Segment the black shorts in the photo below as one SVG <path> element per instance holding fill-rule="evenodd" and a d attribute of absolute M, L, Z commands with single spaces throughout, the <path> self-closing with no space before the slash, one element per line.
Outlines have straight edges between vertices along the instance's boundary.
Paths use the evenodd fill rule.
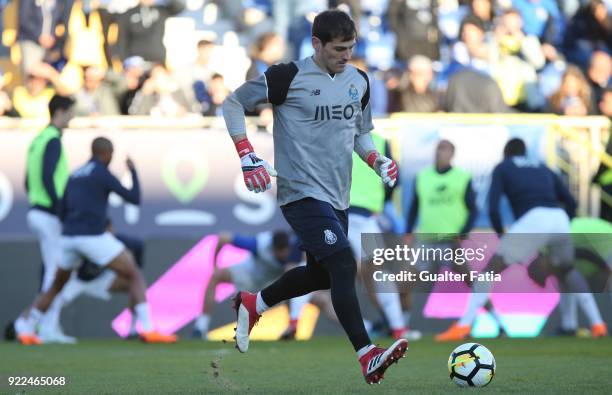
<path fill-rule="evenodd" d="M 309 254 L 319 261 L 337 252 L 350 246 L 347 236 L 348 232 L 348 217 L 347 210 L 336 210 L 329 203 L 310 198 L 306 198 L 293 202 L 289 203 L 280 207 L 285 218 L 289 224 L 301 240 L 303 249 Z"/>

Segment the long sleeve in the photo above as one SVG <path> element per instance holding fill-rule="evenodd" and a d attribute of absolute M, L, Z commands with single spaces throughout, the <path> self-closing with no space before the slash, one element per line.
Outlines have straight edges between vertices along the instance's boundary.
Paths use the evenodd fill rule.
<path fill-rule="evenodd" d="M 140 202 L 140 189 L 139 182 L 137 174 L 135 170 L 130 170 L 133 184 L 132 189 L 129 190 L 122 185 L 117 178 L 108 171 L 104 174 L 105 180 L 106 185 L 109 190 L 115 192 L 125 200 L 130 203 L 138 205 Z"/>
<path fill-rule="evenodd" d="M 59 205 L 58 191 L 55 190 L 54 175 L 61 152 L 61 144 L 59 138 L 52 138 L 47 144 L 43 158 L 43 172 L 42 177 L 43 185 L 47 193 L 51 200 L 52 208 L 57 212 Z"/>
<path fill-rule="evenodd" d="M 466 206 L 468 210 L 468 217 L 464 226 L 461 231 L 461 234 L 467 234 L 471 231 L 473 227 L 478 213 L 476 203 L 476 195 L 473 187 L 471 179 L 467 186 L 464 199 Z"/>
<path fill-rule="evenodd" d="M 361 134 L 356 134 L 354 141 L 354 150 L 365 163 L 367 159 L 367 154 L 372 151 L 376 151 L 376 148 L 370 133 L 365 133 Z"/>
<path fill-rule="evenodd" d="M 417 190 L 417 184 L 415 179 L 413 187 L 413 192 L 412 197 L 407 216 L 406 229 L 406 233 L 412 233 L 418 214 L 419 206 Z"/>
<path fill-rule="evenodd" d="M 268 86 L 265 74 L 255 79 L 247 81 L 226 98 L 223 104 L 223 115 L 228 131 L 231 136 L 246 134 L 245 109 L 252 112 L 257 104 L 268 102 Z"/>
<path fill-rule="evenodd" d="M 489 215 L 491 224 L 497 234 L 500 235 L 504 232 L 500 213 L 499 208 L 500 203 L 503 192 L 503 186 L 501 170 L 498 165 L 493 172 L 491 185 L 489 193 Z"/>

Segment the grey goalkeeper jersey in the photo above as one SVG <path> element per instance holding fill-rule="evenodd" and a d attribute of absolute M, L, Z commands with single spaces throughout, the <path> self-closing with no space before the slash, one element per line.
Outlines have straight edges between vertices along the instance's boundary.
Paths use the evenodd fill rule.
<path fill-rule="evenodd" d="M 223 109 L 224 116 L 230 135 L 245 134 L 244 109 L 252 111 L 258 103 L 268 102 L 273 104 L 274 124 L 273 128 L 274 148 L 274 166 L 278 173 L 277 181 L 278 201 L 281 206 L 303 198 L 309 197 L 330 203 L 334 208 L 341 210 L 348 208 L 351 183 L 352 153 L 354 149 L 363 158 L 365 152 L 375 149 L 369 134 L 373 127 L 369 100 L 370 92 L 367 74 L 349 64 L 343 72 L 332 77 L 318 66 L 311 57 L 299 61 L 271 66 L 262 76 L 246 82 L 227 98 Z"/>

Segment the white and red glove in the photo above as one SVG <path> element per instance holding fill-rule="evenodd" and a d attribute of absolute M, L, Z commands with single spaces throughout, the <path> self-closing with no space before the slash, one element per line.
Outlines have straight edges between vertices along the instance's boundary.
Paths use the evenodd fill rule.
<path fill-rule="evenodd" d="M 394 186 L 397 180 L 398 174 L 398 167 L 396 163 L 392 160 L 382 155 L 377 152 L 373 152 L 368 155 L 367 160 L 368 165 L 380 176 L 382 180 L 387 186 L 392 187 Z"/>
<path fill-rule="evenodd" d="M 246 138 L 235 143 L 237 151 L 240 157 L 242 170 L 245 184 L 248 190 L 256 193 L 263 192 L 271 188 L 271 176 L 277 176 L 276 172 L 268 162 L 260 158 L 254 153 L 253 148 Z"/>

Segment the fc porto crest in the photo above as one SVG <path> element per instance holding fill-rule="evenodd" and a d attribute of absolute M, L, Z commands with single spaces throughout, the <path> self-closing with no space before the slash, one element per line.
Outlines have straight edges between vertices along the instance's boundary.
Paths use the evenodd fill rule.
<path fill-rule="evenodd" d="M 357 88 L 352 84 L 351 83 L 348 93 L 350 98 L 353 100 L 357 101 L 359 98 L 359 92 Z"/>
<path fill-rule="evenodd" d="M 326 244 L 331 245 L 335 244 L 337 240 L 337 237 L 331 230 L 327 229 L 325 230 L 324 231 L 324 239 Z"/>

